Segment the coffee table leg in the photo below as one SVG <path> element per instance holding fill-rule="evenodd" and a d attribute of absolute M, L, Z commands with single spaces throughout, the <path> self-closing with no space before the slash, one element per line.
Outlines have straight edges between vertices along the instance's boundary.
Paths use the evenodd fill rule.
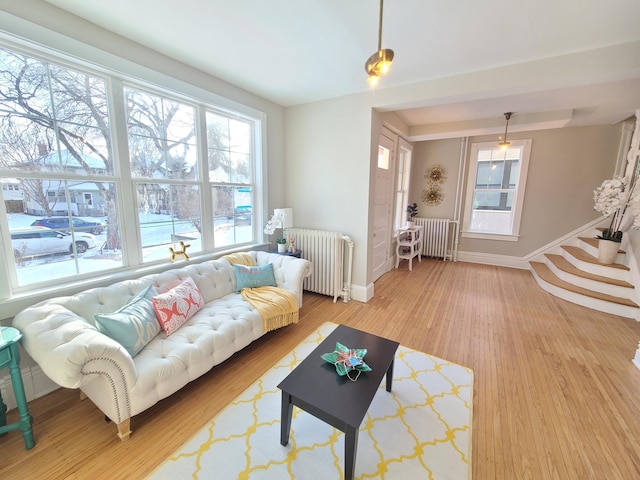
<path fill-rule="evenodd" d="M 395 362 L 394 358 L 391 362 L 389 367 L 386 373 L 386 390 L 391 393 L 392 387 L 393 376 L 394 364 L 394 360 Z"/>
<path fill-rule="evenodd" d="M 281 418 L 281 437 L 280 441 L 281 445 L 285 446 L 288 444 L 292 417 L 292 413 L 293 405 L 291 399 L 291 395 L 284 391 L 282 391 Z"/>
<path fill-rule="evenodd" d="M 344 472 L 345 480 L 353 480 L 355 471 L 355 461 L 357 449 L 358 437 L 359 430 L 357 428 L 347 427 L 345 434 L 345 470 Z"/>

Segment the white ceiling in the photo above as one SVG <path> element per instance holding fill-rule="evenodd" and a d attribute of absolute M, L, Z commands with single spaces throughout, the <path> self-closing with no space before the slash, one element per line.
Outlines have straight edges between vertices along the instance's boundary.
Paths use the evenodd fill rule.
<path fill-rule="evenodd" d="M 374 0 L 111 0 L 45 0 L 51 4 L 125 37 L 284 106 L 290 106 L 367 91 L 364 62 L 377 48 L 379 1 Z M 384 7 L 382 47 L 394 49 L 395 57 L 391 73 L 380 82 L 379 89 L 403 86 L 485 70 L 551 58 L 640 40 L 640 0 L 537 0 L 528 2 L 509 0 L 386 0 Z M 493 91 L 492 97 L 469 101 L 449 99 L 446 104 L 426 105 L 418 98 L 398 112 L 401 118 L 429 138 L 430 124 L 437 131 L 445 122 L 462 127 L 469 121 L 492 118 L 498 128 L 504 111 L 515 111 L 514 128 L 524 124 L 525 116 L 549 111 L 563 125 L 582 125 L 612 123 L 631 117 L 640 104 L 640 72 L 632 72 L 628 78 L 589 82 L 578 88 L 556 88 L 516 95 Z"/>

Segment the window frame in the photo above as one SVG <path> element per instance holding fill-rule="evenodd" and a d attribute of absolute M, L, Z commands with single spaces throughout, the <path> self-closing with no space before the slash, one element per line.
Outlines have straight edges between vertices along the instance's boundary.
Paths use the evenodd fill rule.
<path fill-rule="evenodd" d="M 394 226 L 395 233 L 407 223 L 407 205 L 409 205 L 409 190 L 410 186 L 413 149 L 412 145 L 401 137 L 399 141 L 398 151 L 396 187 L 395 205 Z"/>
<path fill-rule="evenodd" d="M 264 205 L 266 198 L 266 183 L 262 137 L 267 133 L 266 114 L 249 106 L 219 96 L 212 92 L 184 82 L 171 82 L 171 89 L 137 78 L 128 77 L 109 67 L 90 63 L 80 58 L 75 58 L 40 46 L 36 48 L 23 42 L 19 45 L 10 40 L 6 40 L 0 31 L 0 47 L 61 68 L 84 73 L 105 80 L 109 115 L 114 172 L 108 175 L 88 175 L 85 180 L 96 178 L 105 182 L 115 182 L 118 193 L 116 204 L 122 239 L 122 265 L 118 268 L 24 285 L 18 285 L 15 261 L 11 254 L 13 248 L 5 248 L 5 253 L 0 260 L 0 268 L 4 273 L 0 274 L 0 304 L 7 304 L 45 292 L 48 296 L 56 292 L 67 292 L 77 286 L 103 282 L 107 279 L 132 277 L 142 272 L 158 271 L 167 268 L 169 259 L 143 262 L 141 252 L 135 252 L 142 248 L 137 211 L 125 207 L 135 201 L 135 188 L 142 180 L 132 178 L 130 169 L 124 99 L 124 88 L 133 88 L 191 105 L 195 108 L 197 145 L 196 150 L 199 173 L 198 181 L 203 238 L 202 250 L 191 257 L 202 260 L 213 257 L 222 252 L 263 243 L 262 228 Z M 252 201 L 252 219 L 250 240 L 238 244 L 235 236 L 232 245 L 214 246 L 213 213 L 210 190 L 213 184 L 208 178 L 206 152 L 206 124 L 203 128 L 206 111 L 249 122 L 251 130 L 251 150 L 250 154 Z M 0 245 L 11 245 L 7 212 L 4 202 L 0 202 L 0 222 L 2 226 Z M 2 170 L 0 177 L 23 178 L 24 171 L 7 169 Z M 73 177 L 63 171 L 51 173 L 52 177 L 62 178 Z M 166 178 L 163 183 L 174 183 L 174 179 Z M 245 184 L 229 184 L 228 186 L 245 186 Z"/>
<path fill-rule="evenodd" d="M 510 140 L 510 148 L 517 147 L 522 149 L 518 177 L 512 203 L 512 210 L 511 233 L 478 231 L 470 230 L 473 210 L 473 203 L 477 178 L 478 155 L 481 150 L 492 150 L 499 149 L 496 142 L 485 142 L 471 143 L 469 165 L 467 176 L 467 183 L 463 221 L 461 236 L 467 238 L 495 240 L 518 242 L 520 235 L 521 218 L 523 208 L 532 140 L 528 139 Z"/>

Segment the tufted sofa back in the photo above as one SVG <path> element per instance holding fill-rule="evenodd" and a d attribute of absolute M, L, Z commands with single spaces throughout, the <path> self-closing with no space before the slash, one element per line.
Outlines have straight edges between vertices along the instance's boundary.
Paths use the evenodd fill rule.
<path fill-rule="evenodd" d="M 201 292 L 206 303 L 224 296 L 235 291 L 236 283 L 234 272 L 227 260 L 223 259 L 218 259 L 196 264 L 189 264 L 182 268 L 168 270 L 158 274 L 143 277 L 143 280 L 150 280 L 155 286 L 159 293 L 163 293 L 178 285 L 188 277 L 192 278 Z"/>
<path fill-rule="evenodd" d="M 189 264 L 181 268 L 174 268 L 161 273 L 148 275 L 137 279 L 130 279 L 114 283 L 108 286 L 89 289 L 70 296 L 53 299 L 47 302 L 55 303 L 63 306 L 91 324 L 95 313 L 106 313 L 113 312 L 130 302 L 134 296 L 150 284 L 154 284 L 159 293 L 164 293 L 177 285 L 188 277 L 192 278 L 201 292 L 206 303 L 235 291 L 236 282 L 233 270 L 226 259 L 218 259 L 195 264 Z"/>

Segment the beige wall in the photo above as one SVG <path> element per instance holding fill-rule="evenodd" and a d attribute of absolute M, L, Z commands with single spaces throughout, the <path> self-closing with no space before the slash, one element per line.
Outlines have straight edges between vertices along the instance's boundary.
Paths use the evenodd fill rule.
<path fill-rule="evenodd" d="M 288 108 L 285 115 L 285 127 L 287 132 L 285 153 L 286 161 L 286 204 L 294 209 L 294 224 L 298 227 L 341 232 L 352 237 L 355 243 L 353 284 L 365 285 L 367 281 L 369 216 L 369 183 L 371 151 L 371 110 L 364 101 L 365 97 L 355 95 L 331 100 Z"/>
<path fill-rule="evenodd" d="M 605 179 L 613 176 L 621 132 L 621 125 L 569 128 L 517 133 L 510 135 L 509 139 L 533 139 L 521 225 L 521 238 L 514 242 L 461 238 L 460 251 L 523 257 L 574 230 L 598 218 L 599 214 L 593 210 L 593 191 Z M 445 198 L 440 207 L 419 206 L 420 216 L 429 216 L 453 218 L 460 146 L 460 138 L 416 143 L 414 149 L 410 198 L 419 198 L 424 184 L 424 171 L 429 165 L 440 163 L 448 169 L 448 177 L 443 187 Z M 469 148 L 472 143 L 496 141 L 496 136 L 469 137 Z M 468 168 L 469 152 L 467 152 L 466 163 Z"/>
<path fill-rule="evenodd" d="M 459 162 L 461 151 L 461 138 L 418 142 L 414 143 L 409 196 L 410 201 L 418 203 L 418 212 L 420 217 L 445 218 L 454 219 L 456 194 L 456 189 L 458 178 Z M 436 206 L 429 206 L 423 203 L 421 199 L 427 183 L 424 177 L 426 169 L 435 165 L 442 165 L 447 171 L 447 177 L 440 187 L 444 195 L 442 203 Z"/>

